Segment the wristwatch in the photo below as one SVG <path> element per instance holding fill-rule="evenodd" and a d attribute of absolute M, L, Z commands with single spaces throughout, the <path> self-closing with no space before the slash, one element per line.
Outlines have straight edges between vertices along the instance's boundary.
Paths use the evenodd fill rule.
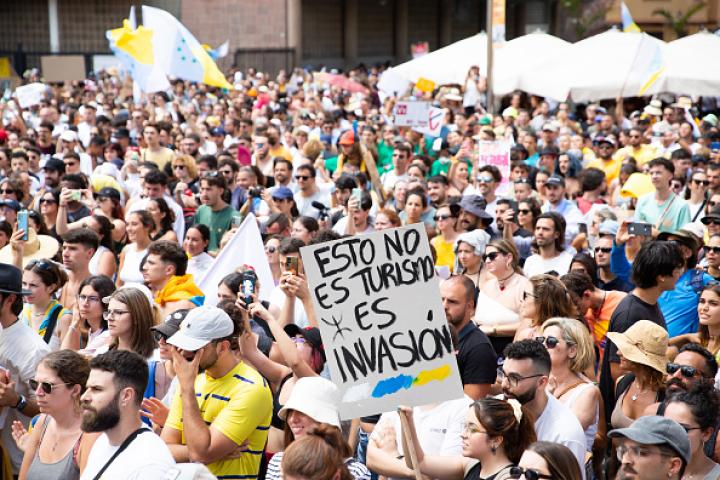
<path fill-rule="evenodd" d="M 19 394 L 18 396 L 18 400 L 14 408 L 19 411 L 22 412 L 27 405 L 27 400 L 23 395 Z"/>

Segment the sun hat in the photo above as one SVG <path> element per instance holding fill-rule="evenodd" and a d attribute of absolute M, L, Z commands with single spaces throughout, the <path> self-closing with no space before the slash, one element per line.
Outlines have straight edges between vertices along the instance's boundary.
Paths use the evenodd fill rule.
<path fill-rule="evenodd" d="M 464 195 L 459 203 L 461 209 L 479 218 L 482 218 L 488 220 L 492 220 L 493 218 L 485 209 L 487 204 L 484 198 L 480 195 Z"/>
<path fill-rule="evenodd" d="M 711 209 L 709 213 L 702 218 L 701 221 L 704 225 L 708 225 L 710 222 L 710 220 L 720 220 L 720 206 L 716 206 Z"/>
<path fill-rule="evenodd" d="M 648 105 L 644 107 L 643 112 L 649 115 L 656 116 L 662 116 L 662 102 L 659 100 L 652 100 Z"/>
<path fill-rule="evenodd" d="M 609 437 L 614 438 L 623 437 L 642 445 L 667 445 L 675 451 L 686 463 L 690 462 L 692 454 L 688 434 L 680 424 L 671 419 L 660 416 L 652 415 L 650 416 L 642 416 L 633 422 L 629 427 L 611 430 L 608 434 Z"/>
<path fill-rule="evenodd" d="M 489 235 L 485 230 L 477 229 L 460 234 L 456 240 L 454 246 L 454 250 L 456 253 L 460 243 L 466 243 L 474 248 L 475 253 L 478 257 L 484 255 L 487 246 L 491 239 Z"/>
<path fill-rule="evenodd" d="M 308 416 L 317 422 L 324 423 L 340 428 L 340 421 L 338 408 L 339 400 L 339 395 L 338 390 L 335 384 L 328 380 L 318 376 L 304 377 L 297 380 L 291 392 L 288 400 L 278 413 L 279 418 L 286 421 L 289 410 L 296 410 Z"/>
<path fill-rule="evenodd" d="M 624 358 L 633 362 L 648 366 L 665 374 L 667 362 L 666 352 L 668 345 L 668 333 L 664 328 L 648 320 L 639 320 L 623 333 L 619 332 L 607 332 L 607 336 L 617 347 Z"/>
<path fill-rule="evenodd" d="M 45 235 L 37 235 L 33 228 L 29 228 L 28 235 L 28 239 L 25 243 L 23 250 L 22 264 L 23 268 L 30 262 L 34 260 L 45 258 L 51 259 L 59 252 L 59 244 L 58 240 L 51 236 Z M 13 264 L 13 254 L 12 245 L 8 244 L 0 250 L 0 263 Z"/>
<path fill-rule="evenodd" d="M 677 230 L 669 232 L 660 232 L 658 235 L 657 240 L 667 240 L 671 237 L 677 237 L 679 243 L 681 243 L 687 246 L 693 250 L 699 249 L 703 245 L 704 227 L 699 221 L 699 227 L 695 222 L 691 222 Z"/>
<path fill-rule="evenodd" d="M 225 338 L 233 334 L 234 329 L 234 325 L 228 314 L 220 308 L 209 306 L 201 306 L 191 310 L 187 315 L 181 324 L 179 331 L 167 340 L 168 343 L 186 351 L 196 351 L 202 348 L 214 340 Z"/>

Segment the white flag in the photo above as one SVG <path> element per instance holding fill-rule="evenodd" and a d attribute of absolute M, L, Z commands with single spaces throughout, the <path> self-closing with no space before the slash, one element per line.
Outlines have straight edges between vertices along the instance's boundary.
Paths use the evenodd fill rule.
<path fill-rule="evenodd" d="M 243 265 L 248 265 L 253 267 L 260 283 L 260 300 L 268 300 L 274 287 L 273 276 L 265 253 L 261 235 L 254 215 L 249 213 L 231 239 L 219 254 L 198 284 L 205 295 L 204 305 L 214 306 L 217 302 L 217 293 L 218 285 L 223 278 Z"/>

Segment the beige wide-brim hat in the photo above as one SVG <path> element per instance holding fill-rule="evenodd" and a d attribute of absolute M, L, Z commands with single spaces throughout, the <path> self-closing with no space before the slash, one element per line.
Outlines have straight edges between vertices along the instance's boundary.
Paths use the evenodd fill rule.
<path fill-rule="evenodd" d="M 34 229 L 29 228 L 28 239 L 25 243 L 22 261 L 23 268 L 31 261 L 44 258 L 53 259 L 59 250 L 59 242 L 53 237 L 45 235 L 37 235 Z M 0 249 L 0 263 L 13 264 L 13 253 L 12 246 L 9 244 Z"/>
<path fill-rule="evenodd" d="M 608 332 L 607 336 L 617 347 L 623 357 L 630 361 L 648 366 L 662 373 L 666 373 L 667 358 L 666 353 L 668 345 L 668 333 L 664 328 L 648 320 L 639 320 L 627 330 L 623 333 L 615 332 Z"/>

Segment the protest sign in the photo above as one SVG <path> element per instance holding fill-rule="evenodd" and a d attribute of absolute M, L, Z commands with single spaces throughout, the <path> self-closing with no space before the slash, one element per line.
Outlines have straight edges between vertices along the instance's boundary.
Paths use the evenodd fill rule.
<path fill-rule="evenodd" d="M 422 101 L 400 101 L 396 103 L 394 111 L 395 123 L 396 126 L 418 127 L 422 128 L 428 125 L 431 108 L 430 102 Z"/>
<path fill-rule="evenodd" d="M 81 80 L 86 79 L 85 62 L 85 58 L 81 55 L 49 55 L 41 57 L 41 69 L 44 82 L 61 82 Z"/>
<path fill-rule="evenodd" d="M 479 141 L 478 166 L 493 165 L 499 169 L 503 178 L 502 183 L 508 183 L 510 176 L 510 150 L 511 146 L 509 142 L 505 141 Z"/>
<path fill-rule="evenodd" d="M 217 291 L 220 281 L 227 275 L 236 271 L 239 266 L 246 265 L 253 266 L 261 288 L 259 296 L 261 300 L 268 300 L 273 289 L 274 283 L 271 270 L 265 253 L 261 235 L 255 216 L 251 212 L 245 218 L 225 247 L 220 252 L 202 278 L 196 279 L 196 283 L 205 295 L 205 305 L 214 306 L 217 302 Z"/>
<path fill-rule="evenodd" d="M 39 104 L 43 99 L 48 86 L 38 82 L 18 87 L 15 91 L 20 108 L 27 108 Z"/>
<path fill-rule="evenodd" d="M 441 133 L 441 129 L 445 122 L 445 110 L 441 108 L 431 107 L 431 108 L 428 114 L 428 122 L 426 127 L 417 127 L 413 129 L 418 132 L 431 137 L 439 137 Z"/>
<path fill-rule="evenodd" d="M 303 263 L 333 382 L 338 386 L 342 399 L 340 407 L 341 418 L 348 419 L 394 410 L 398 405 L 417 406 L 461 397 L 463 392 L 451 338 L 451 332 L 442 306 L 437 279 L 426 233 L 422 225 L 417 224 L 305 247 L 301 249 Z"/>

